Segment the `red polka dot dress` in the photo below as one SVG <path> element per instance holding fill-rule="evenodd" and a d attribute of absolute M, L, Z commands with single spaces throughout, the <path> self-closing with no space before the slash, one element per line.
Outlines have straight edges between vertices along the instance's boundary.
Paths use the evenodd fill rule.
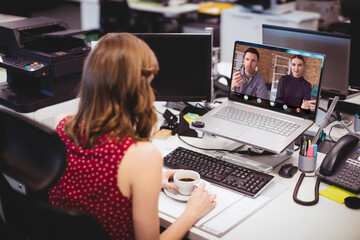
<path fill-rule="evenodd" d="M 66 119 L 63 119 L 59 124 L 56 129 L 58 133 L 66 144 L 68 160 L 67 168 L 63 176 L 57 185 L 49 191 L 49 199 L 51 204 L 56 206 L 79 209 L 90 214 L 95 217 L 108 233 L 112 239 L 134 239 L 134 234 L 132 216 L 132 200 L 122 195 L 117 186 L 117 169 L 126 151 L 133 142 L 131 138 L 124 139 L 121 143 L 117 143 L 116 140 L 107 141 L 107 136 L 101 137 L 99 142 L 94 149 L 86 150 L 75 146 L 64 133 L 64 126 Z"/>

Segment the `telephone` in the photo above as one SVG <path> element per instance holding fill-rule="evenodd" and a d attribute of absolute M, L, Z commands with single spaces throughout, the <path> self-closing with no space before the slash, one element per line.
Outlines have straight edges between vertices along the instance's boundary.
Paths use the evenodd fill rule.
<path fill-rule="evenodd" d="M 297 203 L 301 205 L 309 206 L 317 204 L 319 197 L 319 186 L 321 181 L 329 182 L 330 183 L 353 192 L 360 192 L 360 140 L 358 136 L 348 134 L 341 137 L 327 154 L 323 160 L 322 164 L 316 172 L 317 178 L 315 185 L 315 198 L 311 201 L 303 201 L 297 198 L 298 191 L 305 176 L 305 172 L 302 172 L 295 187 L 293 195 L 293 200 Z"/>
<path fill-rule="evenodd" d="M 316 174 L 320 179 L 338 186 L 353 192 L 360 192 L 360 141 L 359 137 L 349 134 L 340 138 L 333 147 L 327 154 L 324 159 L 319 169 L 317 170 Z"/>

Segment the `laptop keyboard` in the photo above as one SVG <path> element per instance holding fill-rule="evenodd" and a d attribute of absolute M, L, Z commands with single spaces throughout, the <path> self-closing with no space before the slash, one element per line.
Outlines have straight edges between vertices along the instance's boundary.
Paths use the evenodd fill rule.
<path fill-rule="evenodd" d="M 164 165 L 169 168 L 176 169 L 188 169 L 196 171 L 200 174 L 201 178 L 215 184 L 226 188 L 255 198 L 268 184 L 274 177 L 271 175 L 258 171 L 220 160 L 211 156 L 181 147 L 180 146 L 164 157 Z"/>
<path fill-rule="evenodd" d="M 260 129 L 277 134 L 285 136 L 288 136 L 298 128 L 300 127 L 300 125 L 290 122 L 271 117 L 264 115 L 254 113 L 228 106 L 226 106 L 217 111 L 213 116 L 220 119 L 228 120 L 234 122 L 251 127 Z"/>

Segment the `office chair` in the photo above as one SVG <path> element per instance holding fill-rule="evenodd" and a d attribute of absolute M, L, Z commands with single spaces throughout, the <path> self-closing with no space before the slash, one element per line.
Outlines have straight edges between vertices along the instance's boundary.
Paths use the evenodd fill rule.
<path fill-rule="evenodd" d="M 0 223 L 0 239 L 23 240 L 50 240 L 110 239 L 106 232 L 93 217 L 78 210 L 55 207 L 48 203 L 48 190 L 56 184 L 66 169 L 67 153 L 64 145 L 57 133 L 53 130 L 15 112 L 0 108 Z"/>

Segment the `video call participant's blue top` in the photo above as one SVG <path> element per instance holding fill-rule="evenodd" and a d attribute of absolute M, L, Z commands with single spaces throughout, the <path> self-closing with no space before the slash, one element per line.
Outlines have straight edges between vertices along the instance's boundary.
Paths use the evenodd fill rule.
<path fill-rule="evenodd" d="M 244 68 L 243 67 L 240 71 L 240 72 L 244 81 L 244 82 L 240 87 L 236 86 L 235 86 L 233 90 L 235 93 L 239 93 L 263 99 L 269 99 L 268 91 L 266 87 L 265 80 L 264 76 L 259 73 L 256 71 L 254 71 L 253 75 L 248 79 L 245 74 L 244 72 Z"/>

